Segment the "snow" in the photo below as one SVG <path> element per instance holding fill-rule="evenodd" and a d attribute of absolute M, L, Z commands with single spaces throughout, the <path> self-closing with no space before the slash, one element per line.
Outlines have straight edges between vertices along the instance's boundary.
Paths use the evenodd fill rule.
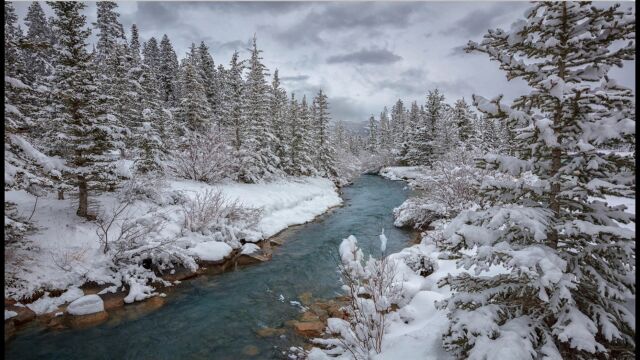
<path fill-rule="evenodd" d="M 260 251 L 261 250 L 259 246 L 253 243 L 246 243 L 248 244 L 244 244 L 242 248 L 241 254 L 252 254 Z"/>
<path fill-rule="evenodd" d="M 217 261 L 221 260 L 226 257 L 231 253 L 233 249 L 227 244 L 223 242 L 213 241 L 207 242 L 202 242 L 198 244 L 194 247 L 189 249 L 190 253 L 192 254 L 201 260 L 208 261 Z"/>
<path fill-rule="evenodd" d="M 104 311 L 104 303 L 101 297 L 95 294 L 91 294 L 79 298 L 70 303 L 67 308 L 67 312 L 72 315 L 86 315 Z"/>
<path fill-rule="evenodd" d="M 383 254 L 386 250 L 386 247 L 388 239 L 384 233 L 384 229 L 382 229 L 382 233 L 379 236 L 381 243 L 381 251 Z"/>
<path fill-rule="evenodd" d="M 247 235 L 246 241 L 257 241 L 271 236 L 289 226 L 307 222 L 342 202 L 333 183 L 326 179 L 311 177 L 287 178 L 269 183 L 251 184 L 226 183 L 218 185 L 210 185 L 193 181 L 168 179 L 163 186 L 150 187 L 158 195 L 136 200 L 127 211 L 124 219 L 144 224 L 157 219 L 164 219 L 165 223 L 156 231 L 149 233 L 144 243 L 140 245 L 138 253 L 181 262 L 184 266 L 195 272 L 198 266 L 195 260 L 218 261 L 229 255 L 233 249 L 241 250 L 239 241 L 221 233 L 206 235 L 183 230 L 184 216 L 179 199 L 192 197 L 209 189 L 219 189 L 229 201 L 235 200 L 247 207 L 262 209 L 261 217 L 257 223 L 238 230 Z M 106 293 L 129 285 L 128 302 L 138 301 L 154 295 L 153 288 L 148 282 L 158 280 L 151 270 L 142 269 L 139 254 L 130 265 L 120 265 L 114 270 L 111 257 L 105 254 L 96 234 L 96 223 L 84 220 L 76 215 L 77 202 L 66 193 L 65 200 L 58 200 L 54 192 L 39 198 L 32 220 L 38 230 L 27 237 L 32 250 L 17 250 L 13 257 L 21 261 L 8 261 L 5 265 L 5 279 L 10 279 L 5 288 L 5 297 L 19 300 L 23 297 L 29 297 L 38 290 L 71 289 L 58 298 L 45 296 L 28 306 L 38 313 L 54 312 L 59 305 L 72 301 L 84 295 L 77 287 L 88 281 L 107 285 Z M 24 190 L 5 191 L 5 199 L 16 204 L 17 212 L 27 218 L 34 208 L 35 197 Z M 106 192 L 97 196 L 92 194 L 91 199 L 100 213 L 110 214 L 118 204 L 117 199 L 123 194 Z M 127 173 L 130 162 L 121 161 L 122 175 Z M 163 242 L 171 242 L 154 256 L 153 251 Z M 110 236 L 114 237 L 121 225 L 115 223 Z M 255 248 L 246 244 L 243 250 L 247 253 Z"/>
<path fill-rule="evenodd" d="M 12 311 L 8 310 L 5 310 L 4 313 L 4 319 L 6 320 L 11 318 L 17 316 L 17 312 Z"/>
<path fill-rule="evenodd" d="M 51 312 L 56 311 L 60 305 L 73 301 L 83 296 L 84 292 L 80 289 L 76 287 L 71 287 L 60 296 L 58 297 L 50 297 L 48 291 L 45 295 L 34 302 L 26 305 L 30 309 L 39 315 Z"/>

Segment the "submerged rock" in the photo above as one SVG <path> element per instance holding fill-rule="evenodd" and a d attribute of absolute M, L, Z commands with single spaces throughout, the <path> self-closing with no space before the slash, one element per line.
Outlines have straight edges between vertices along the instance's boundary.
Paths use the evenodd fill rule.
<path fill-rule="evenodd" d="M 5 320 L 4 335 L 4 341 L 6 342 L 12 337 L 15 335 L 15 325 L 13 319 L 7 319 L 9 320 Z"/>
<path fill-rule="evenodd" d="M 311 304 L 312 300 L 312 293 L 310 292 L 302 292 L 298 297 L 303 305 L 307 305 Z"/>
<path fill-rule="evenodd" d="M 68 316 L 65 317 L 65 322 L 69 327 L 78 328 L 82 328 L 91 327 L 102 323 L 108 320 L 109 315 L 105 310 L 100 312 L 94 313 L 86 315 Z"/>
<path fill-rule="evenodd" d="M 254 356 L 259 354 L 259 348 L 253 345 L 248 345 L 243 348 L 243 352 L 245 355 Z"/>
<path fill-rule="evenodd" d="M 258 329 L 256 332 L 257 335 L 261 337 L 271 337 L 281 335 L 285 333 L 287 329 L 281 328 L 276 328 L 266 327 L 264 328 Z"/>

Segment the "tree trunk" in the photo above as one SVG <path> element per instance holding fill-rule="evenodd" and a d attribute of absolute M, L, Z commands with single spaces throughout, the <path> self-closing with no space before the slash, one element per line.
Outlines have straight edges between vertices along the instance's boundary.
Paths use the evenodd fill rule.
<path fill-rule="evenodd" d="M 78 179 L 79 200 L 77 212 L 78 216 L 86 218 L 89 218 L 88 213 L 88 200 L 87 181 L 83 176 L 79 176 Z"/>
<path fill-rule="evenodd" d="M 60 189 L 62 190 L 58 190 L 58 200 L 64 200 L 64 190 Z"/>

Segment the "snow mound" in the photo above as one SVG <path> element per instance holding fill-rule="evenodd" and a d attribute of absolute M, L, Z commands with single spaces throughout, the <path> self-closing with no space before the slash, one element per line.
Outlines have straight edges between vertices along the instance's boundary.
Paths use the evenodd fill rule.
<path fill-rule="evenodd" d="M 206 261 L 217 261 L 221 260 L 226 257 L 232 252 L 232 248 L 227 244 L 223 242 L 213 241 L 205 242 L 198 243 L 195 247 L 189 249 L 190 253 L 196 256 L 200 259 Z"/>
<path fill-rule="evenodd" d="M 17 312 L 6 310 L 4 312 L 5 316 L 5 320 L 9 319 L 13 317 L 17 316 Z"/>
<path fill-rule="evenodd" d="M 70 303 L 67 308 L 67 312 L 72 315 L 86 315 L 104 311 L 104 303 L 101 297 L 97 295 L 93 294 L 91 295 L 87 295 L 79 298 Z"/>

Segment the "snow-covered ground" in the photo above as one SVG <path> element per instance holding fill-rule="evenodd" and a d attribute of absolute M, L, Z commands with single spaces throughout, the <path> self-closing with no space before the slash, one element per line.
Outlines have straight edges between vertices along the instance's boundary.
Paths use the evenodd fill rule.
<path fill-rule="evenodd" d="M 180 198 L 192 198 L 208 190 L 220 190 L 226 201 L 236 201 L 245 207 L 261 209 L 259 222 L 248 225 L 251 229 L 242 229 L 244 241 L 256 241 L 273 235 L 289 226 L 307 222 L 342 202 L 337 190 L 331 181 L 326 179 L 309 177 L 284 179 L 265 184 L 241 184 L 231 183 L 214 186 L 192 181 L 167 181 L 157 192 L 156 201 L 147 200 L 137 200 L 122 214 L 121 219 L 138 221 L 142 223 L 162 219 L 163 225 L 148 236 L 148 249 L 163 244 L 157 256 L 180 260 L 187 267 L 196 267 L 196 259 L 211 261 L 221 260 L 241 245 L 237 240 L 226 238 L 225 233 L 198 233 L 184 230 L 184 209 L 173 199 Z M 39 199 L 31 220 L 39 230 L 29 236 L 28 249 L 16 249 L 5 256 L 5 297 L 19 299 L 40 290 L 70 289 L 60 297 L 50 298 L 47 293 L 43 298 L 28 306 L 38 313 L 53 311 L 57 305 L 75 300 L 84 294 L 78 287 L 89 280 L 102 284 L 115 284 L 118 288 L 128 282 L 131 291 L 131 300 L 140 300 L 153 294 L 153 289 L 144 286 L 150 272 L 143 275 L 144 269 L 135 264 L 113 271 L 111 259 L 106 256 L 98 239 L 96 223 L 84 220 L 75 215 L 77 203 L 69 196 L 64 200 L 58 200 L 54 193 Z M 27 219 L 33 211 L 36 198 L 24 191 L 9 191 L 5 193 L 6 201 L 16 202 L 18 212 Z M 120 205 L 117 193 L 105 193 L 91 199 L 99 209 L 98 213 L 110 214 Z M 115 237 L 121 223 L 117 222 L 108 232 L 111 239 Z M 253 252 L 256 248 L 248 247 L 243 252 Z"/>
<path fill-rule="evenodd" d="M 437 287 L 438 281 L 450 274 L 454 275 L 463 272 L 473 273 L 473 268 L 466 270 L 456 267 L 456 260 L 440 259 L 440 253 L 432 242 L 435 232 L 442 232 L 446 227 L 449 220 L 438 220 L 432 224 L 436 230 L 424 233 L 421 244 L 411 246 L 388 256 L 397 263 L 397 278 L 403 279 L 401 289 L 403 301 L 399 305 L 399 309 L 388 314 L 386 319 L 388 326 L 382 341 L 382 352 L 373 356 L 372 359 L 399 359 L 408 360 L 453 359 L 452 355 L 442 348 L 442 337 L 448 328 L 449 322 L 445 311 L 436 308 L 436 303 L 449 297 L 451 293 L 449 286 Z M 414 167 L 385 167 L 380 172 L 381 176 L 394 180 L 410 180 L 423 178 L 427 176 L 422 169 Z M 427 277 L 420 276 L 406 264 L 417 256 L 429 257 L 436 265 L 435 271 Z M 635 214 L 635 198 L 607 196 L 606 200 L 609 205 L 625 205 L 629 213 Z M 336 357 L 330 357 L 319 348 L 314 348 L 308 355 L 309 360 L 354 359 L 348 352 Z M 504 359 L 513 357 L 512 348 L 495 348 L 495 359 Z M 492 266 L 488 272 L 484 272 L 483 275 L 494 275 L 505 270 L 499 266 Z M 622 226 L 635 231 L 635 224 L 631 223 Z"/>

